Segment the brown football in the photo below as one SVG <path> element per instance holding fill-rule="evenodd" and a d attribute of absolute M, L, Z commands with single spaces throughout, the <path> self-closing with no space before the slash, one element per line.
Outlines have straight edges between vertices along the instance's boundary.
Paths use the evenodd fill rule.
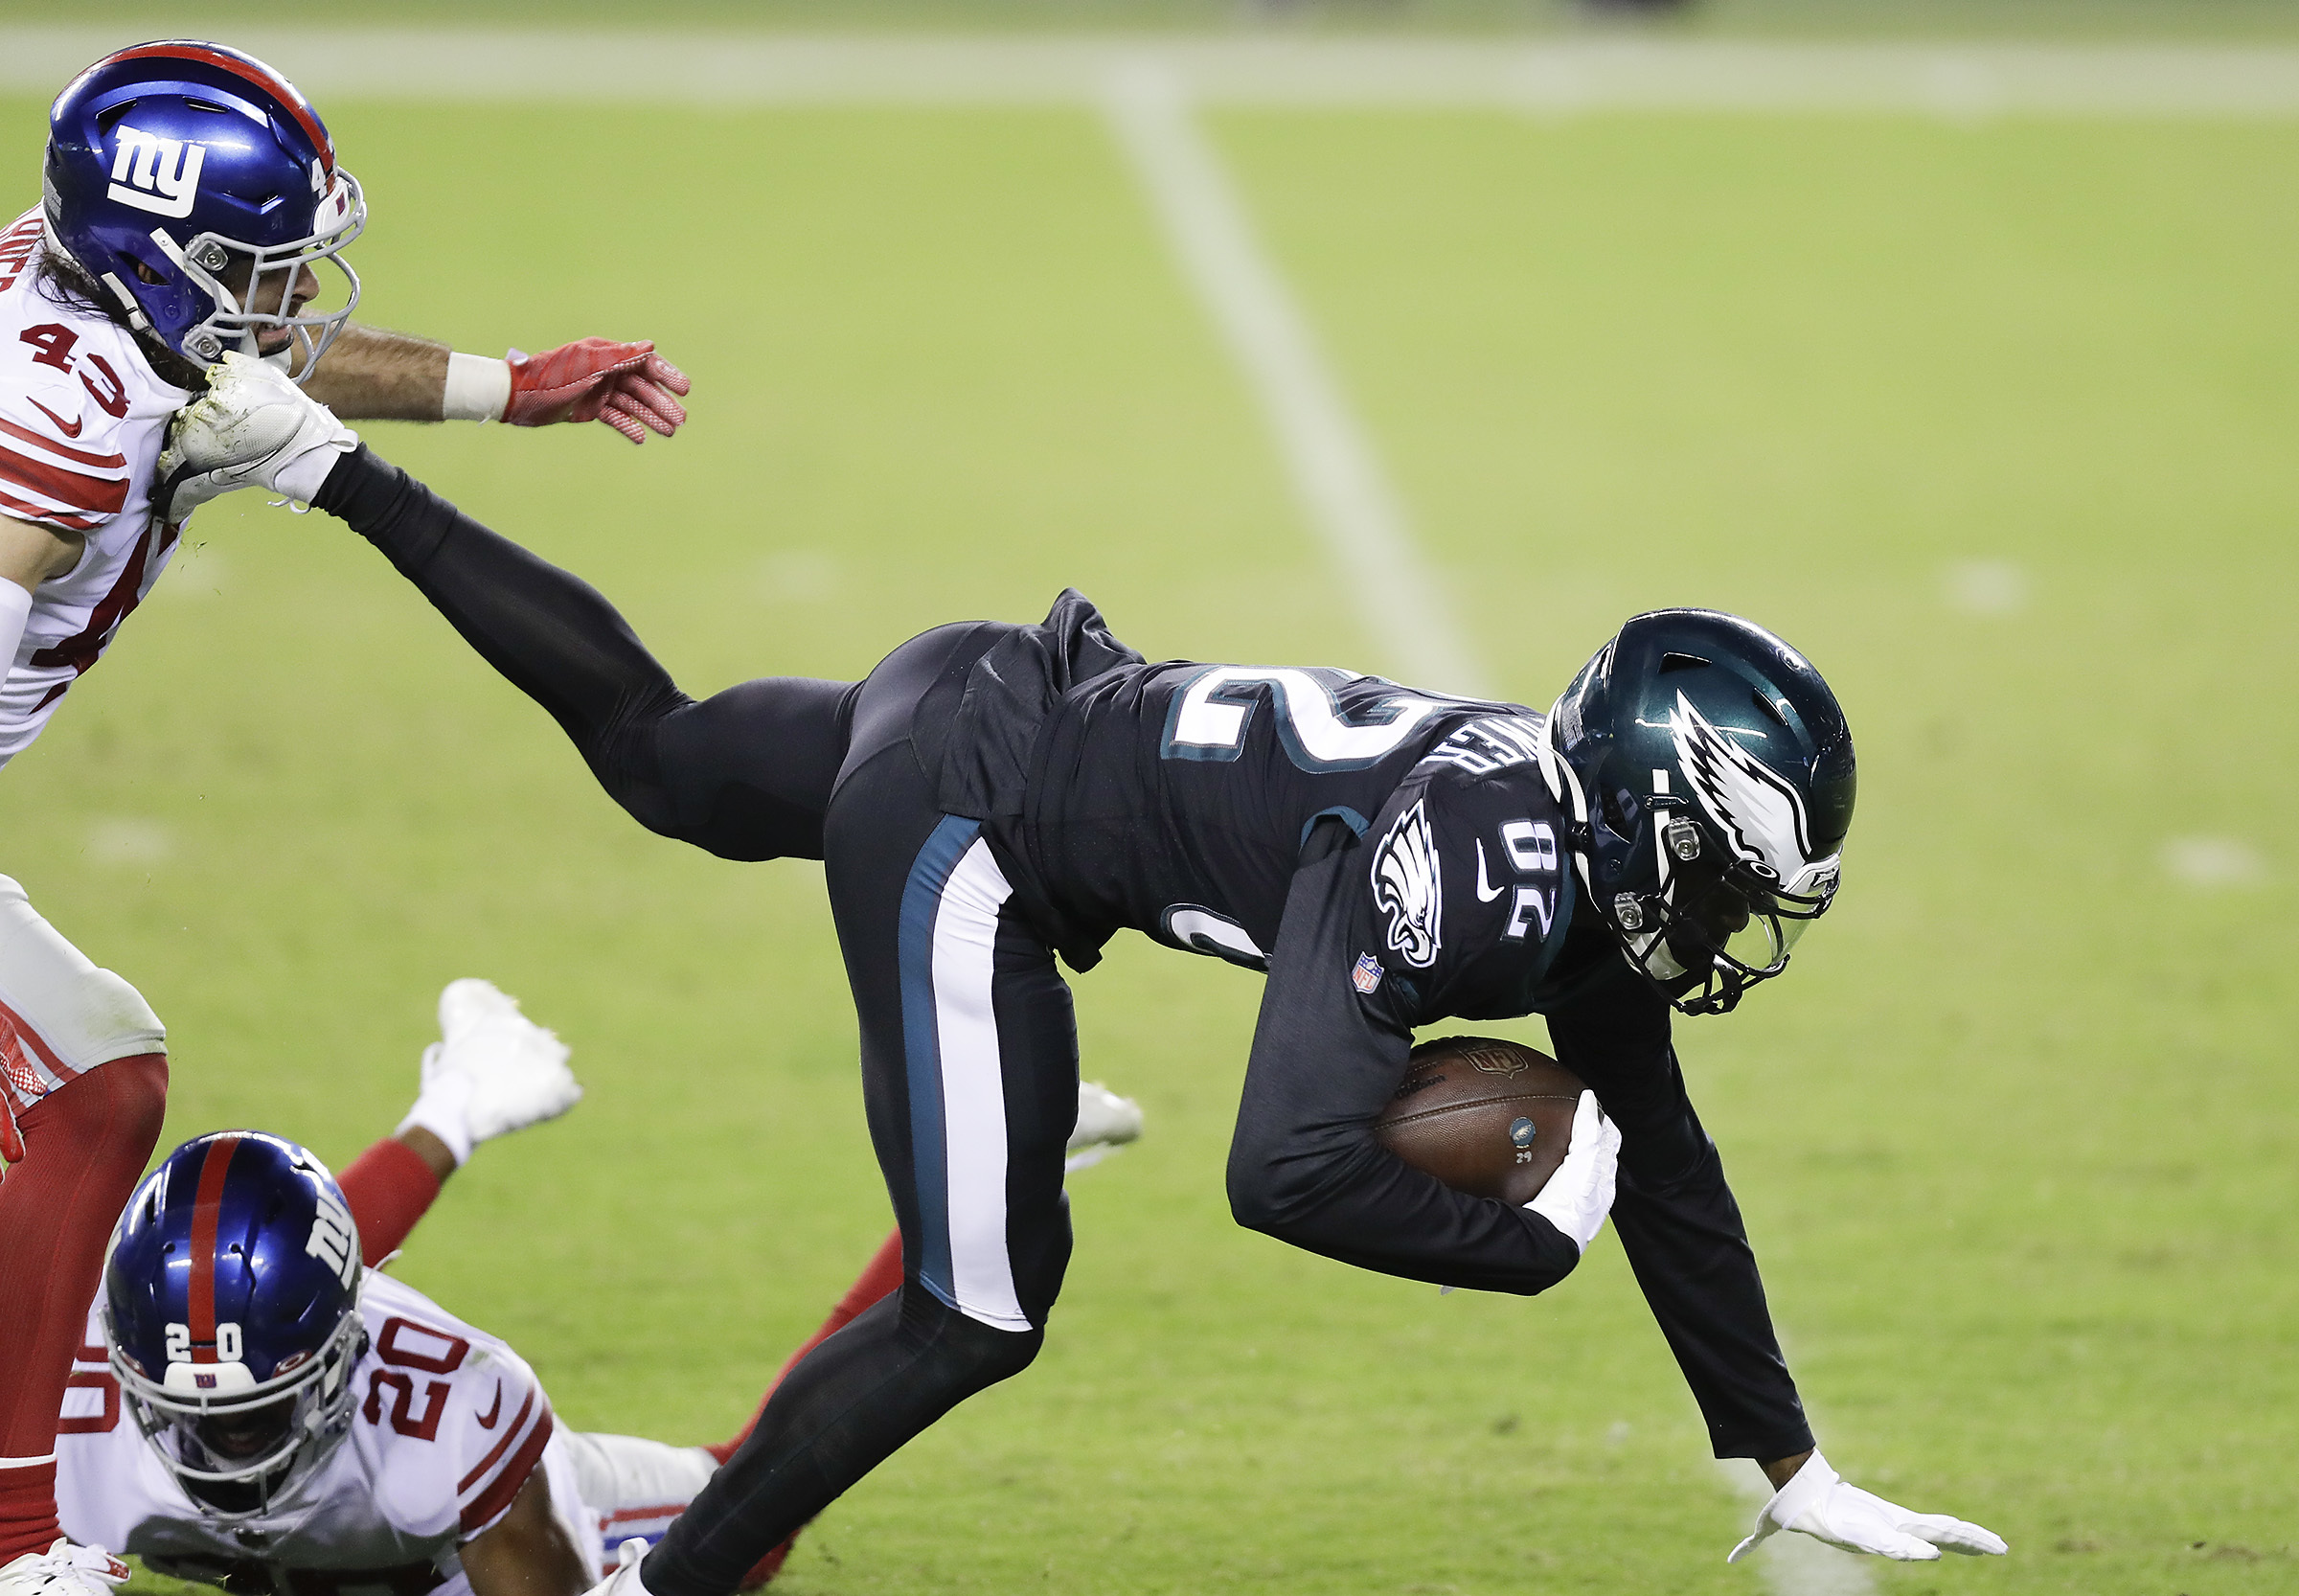
<path fill-rule="evenodd" d="M 1376 1139 L 1409 1164 L 1461 1191 L 1522 1205 L 1536 1197 L 1566 1156 L 1582 1082 L 1545 1054 L 1503 1039 L 1457 1036 L 1429 1041 L 1413 1049 L 1405 1077 L 1374 1127 Z"/>

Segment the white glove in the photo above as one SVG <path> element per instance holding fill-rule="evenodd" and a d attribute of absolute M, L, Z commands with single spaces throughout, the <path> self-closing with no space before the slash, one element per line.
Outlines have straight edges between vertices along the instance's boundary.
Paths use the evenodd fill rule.
<path fill-rule="evenodd" d="M 649 1549 L 648 1542 L 643 1539 L 631 1538 L 624 1540 L 617 1549 L 617 1565 L 604 1580 L 589 1588 L 584 1596 L 647 1596 L 647 1589 L 640 1577 L 639 1568 Z"/>
<path fill-rule="evenodd" d="M 275 366 L 234 350 L 207 369 L 209 390 L 175 415 L 156 467 L 153 496 L 167 521 L 180 522 L 200 505 L 243 486 L 258 485 L 307 504 L 317 493 L 336 461 L 358 445 L 358 436 Z"/>
<path fill-rule="evenodd" d="M 1537 1196 L 1524 1207 L 1545 1219 L 1561 1233 L 1573 1240 L 1581 1253 L 1595 1240 L 1613 1202 L 1621 1137 L 1618 1127 L 1602 1113 L 1592 1091 L 1583 1090 L 1577 1105 L 1567 1156 Z"/>
<path fill-rule="evenodd" d="M 483 979 L 466 978 L 449 983 L 441 995 L 438 1014 L 444 1040 L 427 1047 L 422 1057 L 422 1092 L 398 1129 L 418 1126 L 435 1134 L 463 1164 L 477 1143 L 558 1116 L 580 1100 L 583 1091 L 566 1063 L 570 1051 L 553 1033 L 521 1015 L 517 1001 Z"/>
<path fill-rule="evenodd" d="M 1967 1555 L 2003 1555 L 2009 1550 L 2006 1541 L 1983 1527 L 1946 1516 L 1915 1514 L 1843 1481 L 1816 1449 L 1799 1470 L 1761 1509 L 1752 1534 L 1735 1546 L 1727 1562 L 1738 1562 L 1772 1534 L 1784 1529 L 1801 1532 L 1848 1552 L 1875 1554 L 1901 1561 L 1938 1560 L 1943 1548 Z"/>

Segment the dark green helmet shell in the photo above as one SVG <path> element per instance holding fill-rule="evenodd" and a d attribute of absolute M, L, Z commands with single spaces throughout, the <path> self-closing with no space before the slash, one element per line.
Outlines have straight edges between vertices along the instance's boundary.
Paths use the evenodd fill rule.
<path fill-rule="evenodd" d="M 1580 823 L 1575 852 L 1589 903 L 1620 939 L 1630 960 L 1688 1013 L 1724 1013 L 1747 986 L 1780 972 L 1803 925 L 1825 910 L 1835 889 L 1837 862 L 1852 819 L 1856 783 L 1852 737 L 1835 696 L 1810 662 L 1773 634 L 1741 618 L 1711 610 L 1673 609 L 1636 615 L 1578 673 L 1551 713 L 1548 738 L 1560 766 L 1549 775 Z"/>

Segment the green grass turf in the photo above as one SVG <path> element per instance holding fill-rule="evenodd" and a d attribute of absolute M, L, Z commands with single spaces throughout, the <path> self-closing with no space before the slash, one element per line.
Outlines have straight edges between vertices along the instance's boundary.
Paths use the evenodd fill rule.
<path fill-rule="evenodd" d="M 2011 1561 L 1877 1570 L 1881 1590 L 2163 1593 L 2288 1589 L 2293 1317 L 2290 844 L 2295 368 L 2293 129 L 2079 123 L 1225 115 L 1215 129 L 1396 473 L 1480 654 L 1538 704 L 1630 608 L 1712 602 L 1777 626 L 1830 673 L 1859 732 L 1865 787 L 1845 895 L 1787 982 L 1682 1033 L 1694 1091 L 1734 1171 L 1790 1354 L 1832 1459 L 1885 1494 L 1982 1518 L 2014 1542 Z M 346 1160 L 402 1109 L 440 983 L 486 972 L 571 1039 L 592 1096 L 568 1121 L 489 1148 L 455 1182 L 398 1269 L 532 1357 L 565 1422 L 694 1442 L 726 1433 L 883 1232 L 886 1205 L 860 1129 L 845 1001 L 814 866 L 729 866 L 647 837 L 602 798 L 546 718 L 491 676 L 364 544 L 248 499 L 202 513 L 190 556 L 0 790 L 7 867 L 90 953 L 138 981 L 174 1031 L 172 1137 L 254 1122 Z M 697 377 L 691 431 L 635 452 L 605 433 L 375 427 L 376 443 L 503 528 L 601 582 L 692 690 L 764 673 L 856 673 L 909 631 L 962 614 L 1028 618 L 1075 581 L 1150 653 L 1383 665 L 1298 522 L 1250 408 L 1096 124 L 1061 113 L 487 114 L 330 106 L 376 212 L 358 252 L 374 318 L 486 349 L 602 332 L 652 334 Z M 1145 1102 L 1150 1139 L 1074 1183 L 1079 1256 L 1039 1366 L 961 1409 L 824 1516 L 785 1576 L 799 1595 L 919 1589 L 1743 1592 L 1762 1577 L 1720 1561 L 1747 1516 L 1706 1460 L 1697 1418 L 1609 1238 L 1563 1288 L 1529 1303 L 1389 1282 L 1232 1228 L 1219 1174 L 1256 983 L 1130 940 L 1078 988 L 1088 1069 Z M 2159 851 L 2184 833 L 2240 837 L 2264 853 L 2267 886 L 2203 893 L 2168 878 Z M 2033 596 L 2015 618 L 1956 614 L 1942 573 L 1971 559 L 2014 562 Z M 30 171 L 40 107 L 14 101 L 0 162 Z"/>
<path fill-rule="evenodd" d="M 259 0 L 209 0 L 199 11 L 201 36 L 227 36 L 235 27 L 306 25 L 526 26 L 820 31 L 935 30 L 1128 32 L 1268 31 L 1282 34 L 1652 34 L 1663 37 L 2028 38 L 2288 41 L 2299 37 L 2299 9 L 2288 0 L 1696 0 L 1638 12 L 1633 0 L 1592 6 L 1574 0 L 670 0 L 641 9 L 625 0 L 354 0 L 291 18 Z M 62 18 L 52 0 L 0 0 L 0 21 L 35 25 L 102 21 L 139 28 L 149 37 L 170 36 L 186 29 L 182 13 L 140 0 L 94 0 Z"/>

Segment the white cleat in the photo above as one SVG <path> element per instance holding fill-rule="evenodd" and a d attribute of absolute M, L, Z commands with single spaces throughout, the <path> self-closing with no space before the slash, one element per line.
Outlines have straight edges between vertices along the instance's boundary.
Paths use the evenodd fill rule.
<path fill-rule="evenodd" d="M 1079 1110 L 1076 1124 L 1068 1142 L 1068 1151 L 1075 1151 L 1095 1144 L 1123 1145 L 1139 1139 L 1143 1129 L 1143 1113 L 1138 1104 L 1094 1082 L 1081 1082 L 1079 1089 Z"/>
<path fill-rule="evenodd" d="M 358 437 L 276 366 L 233 351 L 206 370 L 210 388 L 174 416 L 157 467 L 154 496 L 169 521 L 180 522 L 203 503 L 242 487 L 259 486 L 307 503 L 314 497 L 338 458 L 357 447 Z"/>
<path fill-rule="evenodd" d="M 618 1549 L 618 1564 L 615 1570 L 587 1592 L 584 1596 L 649 1596 L 639 1575 L 640 1565 L 649 1549 L 648 1542 L 642 1539 L 632 1538 L 623 1541 Z"/>
<path fill-rule="evenodd" d="M 125 1584 L 131 1574 L 127 1564 L 97 1546 L 80 1546 L 59 1538 L 43 1553 L 27 1553 L 0 1567 L 0 1596 L 112 1596 L 113 1588 Z"/>
<path fill-rule="evenodd" d="M 441 1076 L 460 1076 L 469 1083 L 464 1117 L 473 1145 L 566 1113 L 584 1094 L 567 1062 L 571 1050 L 552 1032 L 523 1015 L 517 1001 L 482 978 L 462 978 L 448 984 L 442 992 L 438 1009 L 443 1040 L 426 1049 L 422 1060 L 423 1090 L 428 1096 Z"/>
<path fill-rule="evenodd" d="M 1137 1102 L 1113 1092 L 1098 1083 L 1080 1082 L 1077 1123 L 1067 1142 L 1065 1169 L 1074 1173 L 1100 1161 L 1117 1149 L 1140 1138 L 1143 1129 L 1143 1113 Z"/>

